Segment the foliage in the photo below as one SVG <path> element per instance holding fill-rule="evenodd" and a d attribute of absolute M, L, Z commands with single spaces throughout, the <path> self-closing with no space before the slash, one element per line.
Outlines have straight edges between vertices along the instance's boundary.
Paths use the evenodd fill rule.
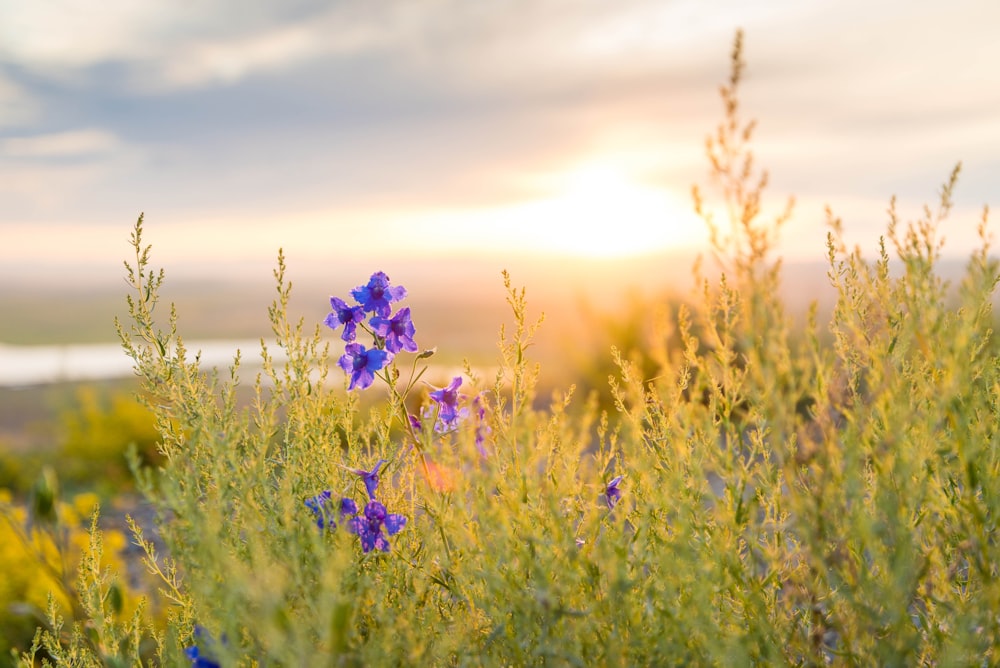
<path fill-rule="evenodd" d="M 153 415 L 129 393 L 122 391 L 99 391 L 96 387 L 84 385 L 77 389 L 72 405 L 63 411 L 60 417 L 61 431 L 58 464 L 61 479 L 72 482 L 99 481 L 106 490 L 117 491 L 132 485 L 132 476 L 126 456 L 130 448 L 135 447 L 144 465 L 155 465 L 160 457 L 157 448 L 159 437 Z"/>
<path fill-rule="evenodd" d="M 167 665 L 839 665 L 994 664 L 1000 661 L 998 552 L 1000 359 L 990 323 L 997 271 L 982 215 L 982 249 L 971 257 L 965 281 L 953 292 L 934 273 L 941 249 L 937 231 L 949 212 L 957 170 L 942 190 L 939 209 L 903 225 L 891 207 L 889 230 L 874 262 L 847 248 L 832 213 L 827 249 L 838 302 L 828 325 L 833 344 L 824 346 L 815 312 L 799 337 L 777 296 L 781 262 L 773 258 L 777 230 L 791 209 L 772 222 L 760 221 L 766 175 L 756 172 L 749 149 L 753 126 L 740 121 L 737 102 L 743 64 L 739 36 L 724 90 L 725 119 L 707 146 L 731 226 L 719 228 L 696 190 L 696 207 L 708 220 L 722 279 L 700 281 L 700 300 L 678 309 L 656 341 L 680 340 L 681 346 L 647 352 L 653 371 L 613 348 L 612 413 L 576 396 L 572 387 L 554 394 L 544 411 L 533 402 L 541 369 L 527 356 L 539 322 L 529 317 L 525 292 L 503 276 L 513 322 L 500 330 L 498 374 L 484 379 L 466 364 L 463 383 L 426 387 L 417 367 L 433 350 L 414 355 L 408 376 L 397 362 L 413 350 L 408 310 L 391 344 L 388 302 L 402 299 L 378 273 L 354 292 L 363 314 L 341 300 L 329 325 L 351 324 L 373 339 L 367 349 L 345 332 L 340 375 L 321 326 L 287 321 L 290 289 L 280 253 L 270 323 L 288 362 L 278 365 L 265 345 L 249 408 L 239 408 L 240 356 L 227 372 L 205 371 L 182 340 L 175 308 L 164 325 L 154 318 L 164 273 L 151 271 L 141 216 L 132 235 L 136 258 L 128 267 L 130 324 L 118 327 L 157 423 L 162 463 L 156 484 L 135 462 L 140 487 L 157 509 L 166 556 L 133 527 L 168 608 L 165 627 L 155 633 L 156 663 Z M 108 613 L 108 581 L 91 562 L 81 583 L 88 621 L 66 629 L 55 614 L 37 644 L 70 666 L 142 660 L 136 651 L 139 624 Z M 369 407 L 358 397 L 381 392 Z M 355 498 L 370 497 L 363 513 Z"/>
<path fill-rule="evenodd" d="M 98 496 L 92 493 L 76 494 L 69 502 L 60 500 L 55 474 L 49 468 L 38 477 L 29 504 L 17 504 L 9 492 L 0 489 L 0 568 L 4 573 L 0 588 L 0 665 L 11 665 L 9 652 L 13 647 L 29 647 L 40 622 L 52 622 L 67 614 L 77 619 L 93 619 L 94 609 L 88 598 L 96 592 L 89 580 L 99 575 L 105 582 L 105 595 L 114 589 L 115 615 L 143 615 L 135 584 L 111 573 L 125 574 L 127 569 L 123 553 L 127 538 L 122 531 L 112 529 L 96 530 Z M 59 646 L 59 634 L 57 629 L 50 644 L 54 648 Z"/>

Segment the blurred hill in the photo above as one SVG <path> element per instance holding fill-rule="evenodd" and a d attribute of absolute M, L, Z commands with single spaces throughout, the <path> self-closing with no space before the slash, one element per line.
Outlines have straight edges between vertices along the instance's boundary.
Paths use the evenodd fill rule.
<path fill-rule="evenodd" d="M 349 290 L 366 282 L 373 271 L 384 270 L 395 284 L 405 285 L 421 347 L 437 346 L 441 354 L 477 358 L 493 355 L 500 325 L 510 320 L 500 271 L 508 269 L 514 286 L 526 288 L 530 313 L 546 313 L 546 323 L 539 332 L 539 348 L 559 350 L 567 337 L 575 337 L 589 324 L 580 320 L 585 312 L 613 315 L 628 298 L 687 297 L 694 286 L 692 254 L 660 255 L 621 259 L 586 259 L 531 256 L 500 258 L 485 254 L 480 257 L 447 257 L 391 260 L 374 266 L 331 260 L 328 266 L 298 266 L 289 258 L 286 278 L 293 283 L 290 314 L 308 323 L 320 323 L 328 312 L 331 295 L 349 299 Z M 109 280 L 49 276 L 48 280 L 0 281 L 0 343 L 27 345 L 82 343 L 115 343 L 114 317 L 125 318 L 125 279 Z M 271 338 L 266 309 L 276 295 L 274 278 L 267 272 L 252 273 L 237 269 L 223 274 L 191 266 L 167 269 L 159 312 L 165 325 L 171 301 L 177 305 L 181 334 L 190 340 Z M 814 299 L 823 313 L 831 308 L 833 297 L 825 262 L 793 261 L 783 265 L 783 297 L 791 313 L 803 312 Z M 953 282 L 961 279 L 965 260 L 942 260 L 939 273 Z"/>

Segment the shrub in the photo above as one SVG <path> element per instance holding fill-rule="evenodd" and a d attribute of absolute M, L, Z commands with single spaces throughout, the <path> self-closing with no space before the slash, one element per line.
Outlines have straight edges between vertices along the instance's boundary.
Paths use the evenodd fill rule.
<path fill-rule="evenodd" d="M 130 448 L 135 447 L 143 465 L 154 466 L 159 462 L 157 443 L 159 439 L 153 414 L 130 393 L 120 390 L 101 391 L 95 386 L 84 385 L 78 388 L 71 406 L 62 411 L 60 418 L 62 440 L 58 451 L 60 476 L 68 482 L 91 485 L 99 482 L 107 491 L 119 491 L 124 487 L 131 487 L 133 479 L 126 456 Z"/>
<path fill-rule="evenodd" d="M 127 543 L 126 534 L 116 529 L 97 530 L 98 497 L 92 493 L 77 494 L 68 501 L 61 501 L 53 470 L 47 469 L 36 482 L 28 504 L 18 504 L 7 490 L 0 489 L 0 570 L 5 574 L 0 580 L 0 666 L 13 665 L 9 654 L 12 648 L 30 646 L 38 625 L 51 617 L 69 616 L 82 621 L 91 615 L 91 606 L 85 598 L 90 587 L 83 573 L 103 573 L 108 582 L 104 595 L 110 614 L 127 617 L 142 613 L 136 582 L 110 577 L 109 570 L 125 573 L 124 549 Z"/>

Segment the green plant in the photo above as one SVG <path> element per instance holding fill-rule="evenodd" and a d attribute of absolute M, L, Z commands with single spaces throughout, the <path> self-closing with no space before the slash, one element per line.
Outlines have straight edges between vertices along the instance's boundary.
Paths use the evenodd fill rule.
<path fill-rule="evenodd" d="M 68 501 L 62 500 L 57 479 L 52 469 L 48 467 L 36 480 L 28 504 L 19 504 L 7 490 L 0 490 L 0 569 L 4 574 L 0 586 L 0 666 L 12 665 L 11 649 L 30 647 L 33 636 L 38 641 L 46 637 L 47 658 L 60 656 L 62 618 L 91 622 L 96 618 L 95 596 L 99 596 L 108 607 L 107 615 L 132 618 L 136 629 L 144 629 L 150 624 L 135 582 L 124 578 L 127 570 L 123 552 L 127 539 L 124 532 L 112 528 L 98 529 L 98 496 L 92 493 L 78 493 Z M 100 647 L 91 634 L 86 632 L 76 640 L 92 651 Z M 44 621 L 53 631 L 47 636 L 36 634 L 36 629 Z M 142 633 L 137 631 L 134 652 L 137 656 L 144 649 L 138 640 Z"/>

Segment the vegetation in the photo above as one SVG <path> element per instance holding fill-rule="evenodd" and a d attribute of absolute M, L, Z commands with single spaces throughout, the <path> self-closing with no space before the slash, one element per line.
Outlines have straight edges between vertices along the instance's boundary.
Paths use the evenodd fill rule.
<path fill-rule="evenodd" d="M 156 420 L 160 461 L 154 470 L 131 457 L 139 488 L 156 510 L 162 549 L 133 521 L 131 529 L 158 590 L 149 593 L 161 618 L 122 604 L 121 566 L 103 561 L 110 541 L 94 520 L 79 568 L 75 603 L 53 600 L 47 624 L 18 660 L 26 667 L 42 659 L 69 665 L 841 665 L 991 665 L 1000 661 L 1000 557 L 995 524 L 1000 513 L 1000 363 L 990 310 L 999 274 L 982 215 L 981 248 L 970 258 L 964 281 L 953 289 L 934 273 L 943 247 L 937 230 L 949 214 L 958 168 L 942 189 L 937 207 L 907 224 L 891 208 L 887 233 L 872 261 L 843 242 L 839 220 L 831 212 L 827 251 L 838 304 L 823 327 L 814 313 L 797 328 L 777 295 L 782 269 L 773 247 L 782 220 L 762 221 L 761 203 L 768 177 L 754 167 L 749 147 L 754 125 L 741 122 L 737 97 L 743 66 L 739 35 L 732 56 L 732 76 L 722 90 L 725 119 L 708 141 L 709 156 L 731 225 L 717 224 L 696 189 L 695 204 L 709 225 L 722 279 L 700 279 L 700 300 L 658 312 L 632 349 L 611 348 L 610 408 L 570 386 L 536 404 L 541 367 L 529 357 L 538 319 L 530 314 L 526 294 L 504 277 L 512 320 L 500 329 L 498 374 L 481 378 L 468 364 L 460 382 L 424 384 L 420 366 L 434 351 L 408 347 L 402 316 L 398 331 L 381 321 L 406 295 L 375 280 L 352 292 L 366 316 L 355 318 L 346 302 L 332 326 L 353 322 L 359 331 L 340 358 L 338 331 L 286 317 L 290 289 L 280 254 L 270 324 L 288 362 L 275 364 L 266 346 L 249 405 L 239 403 L 240 358 L 225 372 L 204 370 L 184 345 L 174 309 L 164 324 L 156 319 L 163 273 L 151 270 L 140 217 L 132 237 L 137 257 L 128 265 L 130 322 L 119 326 L 124 348 L 134 361 L 147 407 Z M 32 503 L 55 498 L 49 483 Z"/>

